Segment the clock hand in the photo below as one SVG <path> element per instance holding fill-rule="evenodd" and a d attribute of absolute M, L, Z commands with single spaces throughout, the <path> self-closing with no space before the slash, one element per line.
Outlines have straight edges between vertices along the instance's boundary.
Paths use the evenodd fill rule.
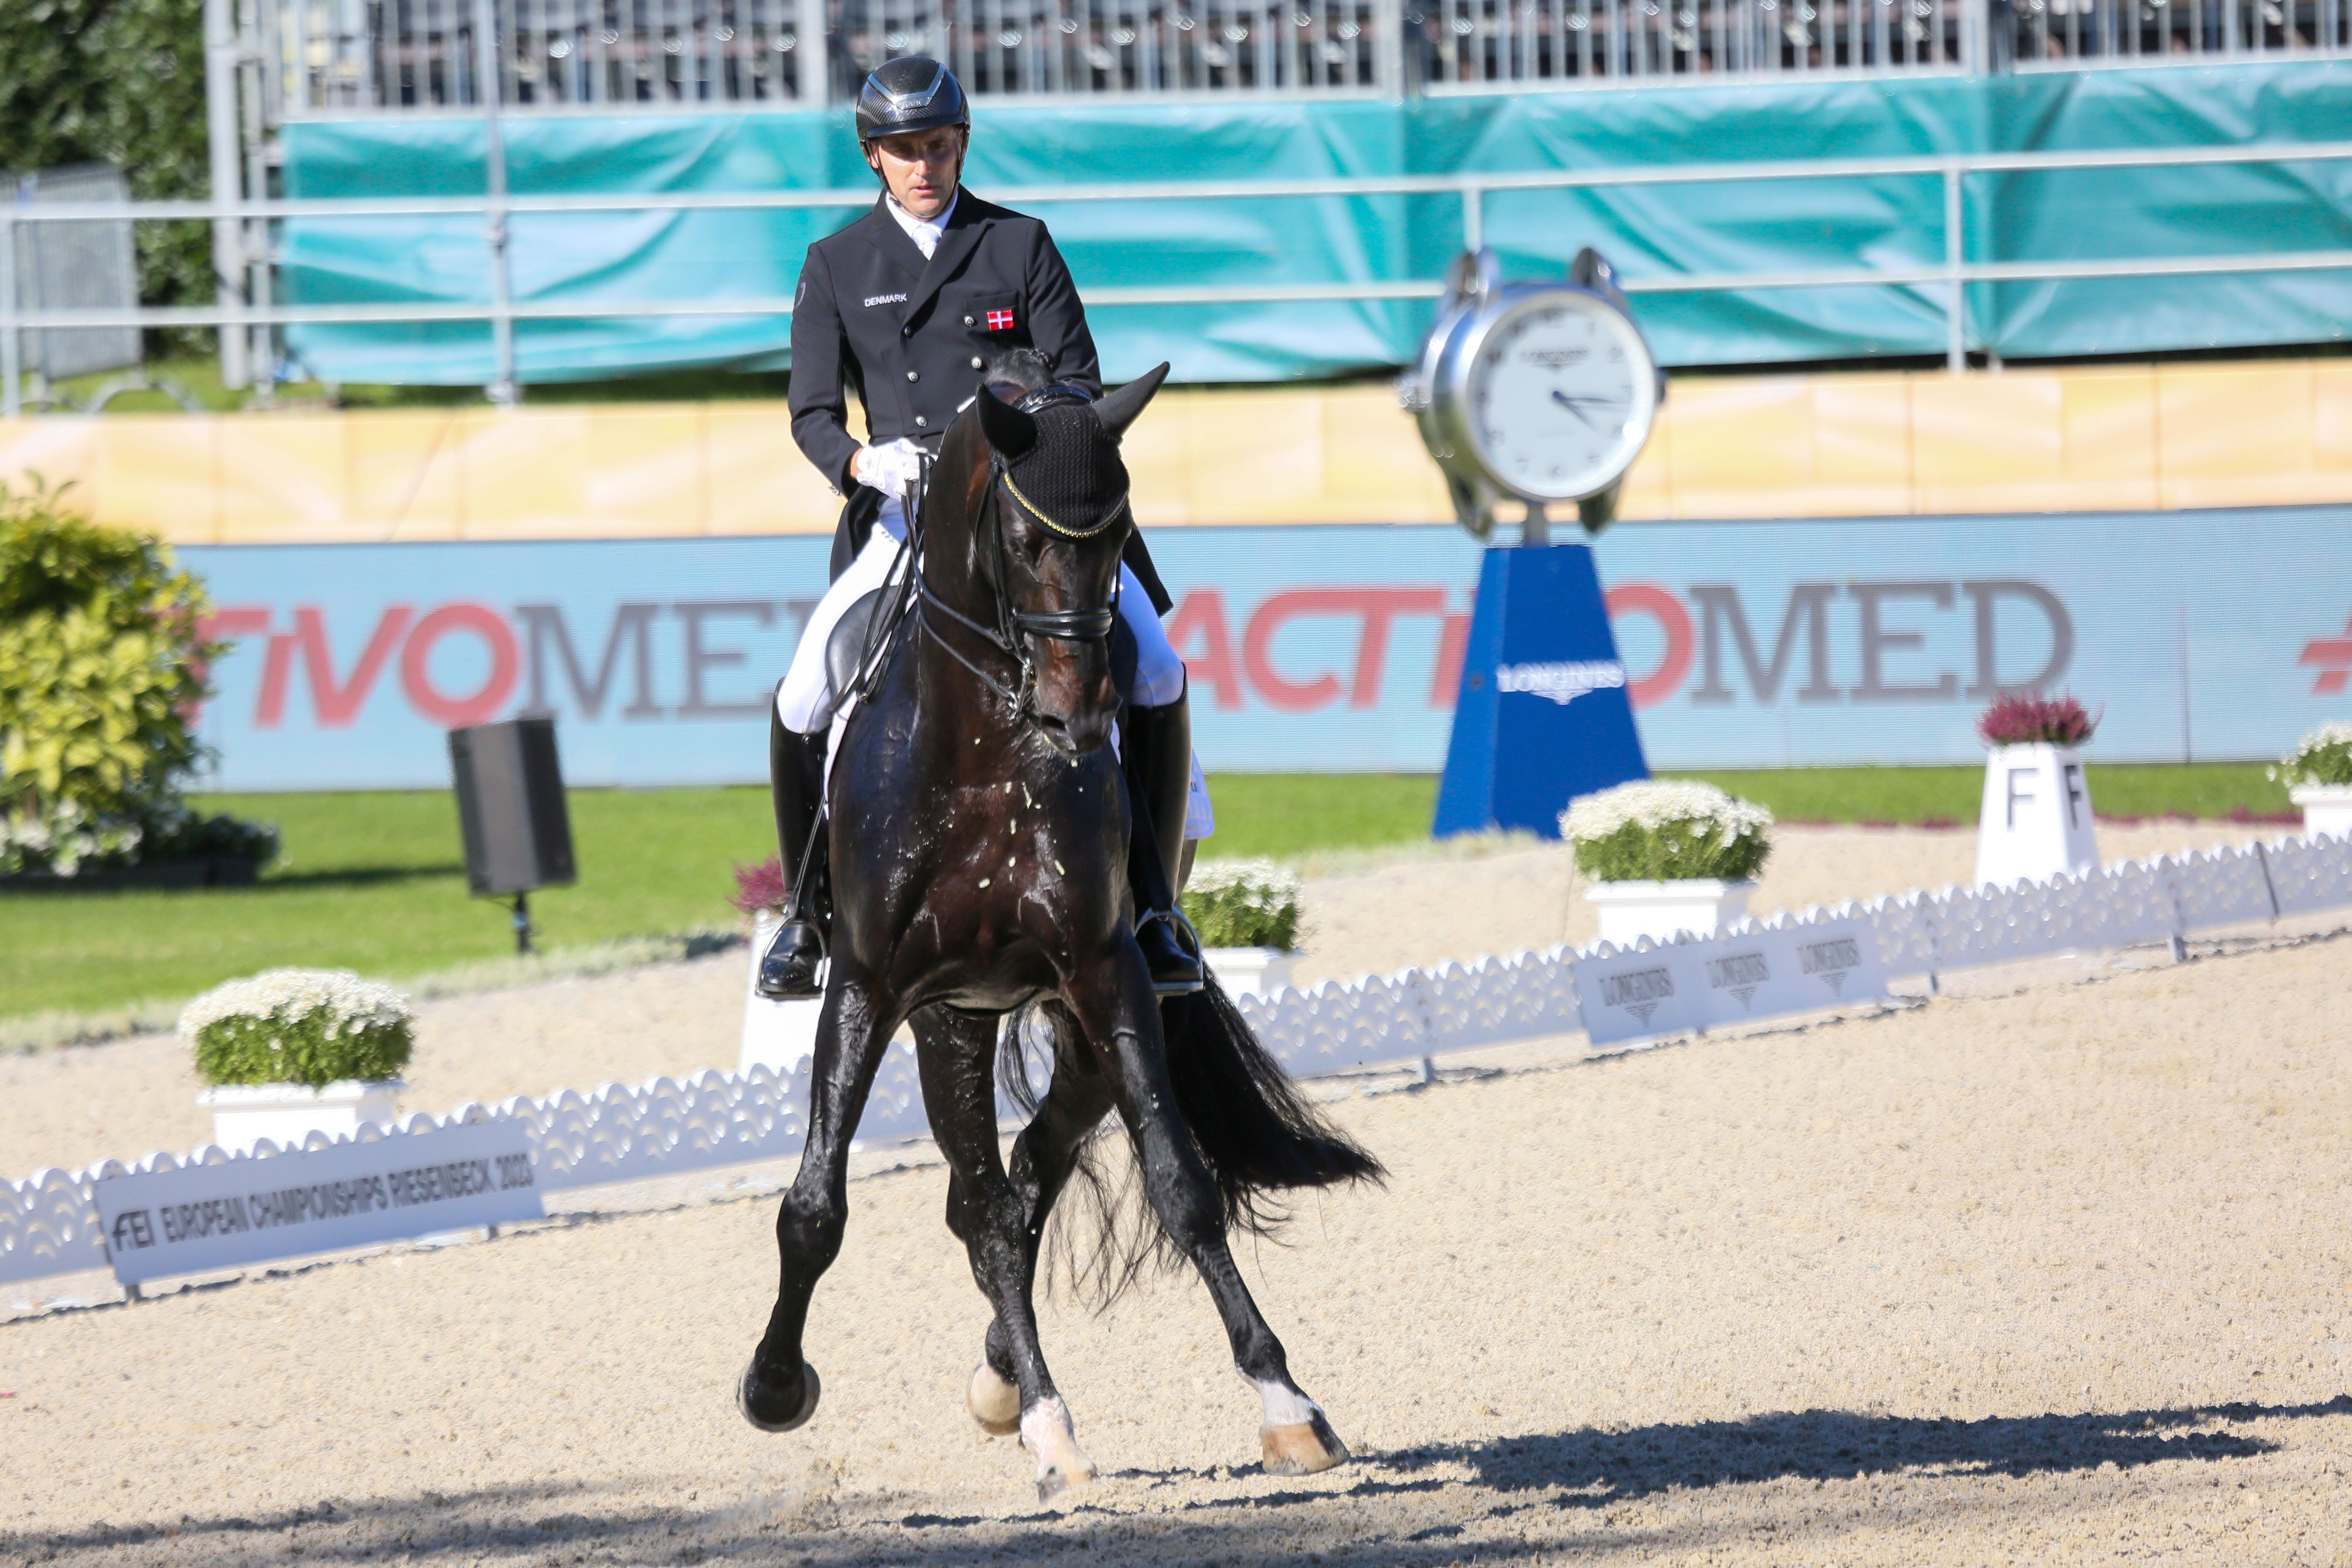
<path fill-rule="evenodd" d="M 1574 398 L 1557 389 L 1550 391 L 1551 398 L 1565 407 L 1589 427 L 1597 430 L 1598 426 L 1577 405 L 1587 400 Z"/>

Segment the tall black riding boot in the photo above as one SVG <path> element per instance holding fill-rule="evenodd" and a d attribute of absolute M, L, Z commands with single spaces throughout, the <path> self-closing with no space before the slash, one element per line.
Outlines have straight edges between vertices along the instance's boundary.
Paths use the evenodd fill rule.
<path fill-rule="evenodd" d="M 1204 982 L 1197 939 L 1178 907 L 1174 890 L 1181 868 L 1192 768 L 1188 694 L 1157 709 L 1129 706 L 1120 722 L 1123 769 L 1128 783 L 1132 826 L 1129 859 L 1130 887 L 1139 913 L 1137 935 L 1159 994 L 1178 994 L 1199 990 Z"/>
<path fill-rule="evenodd" d="M 782 923 L 761 956 L 756 987 L 760 994 L 774 1001 L 823 995 L 817 972 L 824 958 L 830 902 L 824 835 L 816 831 L 822 800 L 827 737 L 824 731 L 807 737 L 784 727 L 771 704 L 771 759 L 772 790 L 782 871 L 790 889 Z"/>

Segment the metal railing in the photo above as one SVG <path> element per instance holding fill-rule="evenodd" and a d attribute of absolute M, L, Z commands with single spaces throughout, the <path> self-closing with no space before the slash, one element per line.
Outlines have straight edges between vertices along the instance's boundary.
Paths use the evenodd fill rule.
<path fill-rule="evenodd" d="M 1987 7 L 1978 0 L 1434 0 L 1422 31 L 1423 85 L 1427 91 L 1462 86 L 1606 84 L 1627 79 L 1735 77 L 1933 71 L 1975 68 Z"/>
<path fill-rule="evenodd" d="M 2341 54 L 2352 47 L 2352 6 L 2344 0 L 2015 0 L 2014 59 L 2019 68 L 2168 63 L 2194 59 Z"/>
<path fill-rule="evenodd" d="M 1398 0 L 240 0 L 239 29 L 263 69 L 264 114 L 269 123 L 310 117 L 406 113 L 478 107 L 484 98 L 476 35 L 487 14 L 504 107 L 514 111 L 824 103 L 839 100 L 872 67 L 902 54 L 930 54 L 948 60 L 974 95 L 1251 93 L 1370 89 L 1401 79 L 1397 66 L 1381 52 L 1399 37 Z"/>
<path fill-rule="evenodd" d="M 499 386 L 512 390 L 515 372 L 513 325 L 520 321 L 790 315 L 793 301 L 783 297 L 514 301 L 502 285 L 509 220 L 535 214 L 857 209 L 872 205 L 872 190 L 508 196 L 499 186 L 485 196 L 351 200 L 173 201 L 0 206 L 0 413 L 18 414 L 24 332 L 61 328 L 219 327 L 226 343 L 286 325 L 485 321 L 492 329 Z M 1844 179 L 1938 181 L 1942 195 L 1941 256 L 1915 264 L 1707 274 L 1619 275 L 1628 295 L 1836 288 L 1938 288 L 1947 304 L 1946 363 L 1961 371 L 1971 343 L 1967 293 L 1969 284 L 2352 270 L 2352 248 L 2255 254 L 2000 262 L 1969 260 L 1967 183 L 1972 176 L 2095 169 L 2156 169 L 2211 165 L 2352 162 L 2352 141 L 2253 147 L 1717 163 L 1656 168 L 1255 182 L 1181 182 L 993 189 L 992 196 L 1022 206 L 1186 199 L 1228 201 L 1391 195 L 1454 195 L 1464 247 L 1485 245 L 1488 204 L 1523 192 Z M 485 219 L 486 261 L 494 282 L 490 302 L 289 305 L 233 297 L 218 306 L 23 311 L 15 287 L 16 225 L 99 220 L 205 221 L 233 227 L 263 227 L 292 218 L 354 219 L 480 215 Z M 1435 279 L 1389 281 L 1086 289 L 1090 310 L 1148 306 L 1434 299 L 1442 289 Z M 1988 228 L 1998 228 L 1997 182 L 1975 204 Z"/>
<path fill-rule="evenodd" d="M 982 97 L 1388 93 L 1650 80 L 2059 68 L 2352 51 L 2352 0 L 236 0 L 245 47 L 261 68 L 264 120 L 428 112 L 479 106 L 486 75 L 474 34 L 490 31 L 502 104 L 517 111 L 820 104 L 844 99 L 865 71 L 890 57 L 922 52 L 948 60 L 972 92 Z"/>

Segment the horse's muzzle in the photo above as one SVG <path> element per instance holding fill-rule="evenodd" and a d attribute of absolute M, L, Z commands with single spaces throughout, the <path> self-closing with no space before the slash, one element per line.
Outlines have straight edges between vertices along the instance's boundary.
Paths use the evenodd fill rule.
<path fill-rule="evenodd" d="M 1068 716 L 1055 713 L 1040 706 L 1033 711 L 1032 720 L 1035 727 L 1056 751 L 1067 756 L 1081 756 L 1100 749 L 1109 742 L 1112 720 L 1108 710 L 1084 709 Z"/>

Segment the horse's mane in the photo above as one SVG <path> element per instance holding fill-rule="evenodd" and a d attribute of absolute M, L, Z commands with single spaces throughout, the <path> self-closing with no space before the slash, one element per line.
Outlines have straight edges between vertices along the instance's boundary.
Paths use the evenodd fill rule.
<path fill-rule="evenodd" d="M 1039 391 L 1054 384 L 1050 362 L 1042 351 L 1033 348 L 1016 348 L 999 354 L 990 361 L 983 374 L 983 388 L 1010 403 L 1018 401 L 1017 395 Z M 1005 391 L 1015 393 L 1015 396 L 1004 397 Z"/>

